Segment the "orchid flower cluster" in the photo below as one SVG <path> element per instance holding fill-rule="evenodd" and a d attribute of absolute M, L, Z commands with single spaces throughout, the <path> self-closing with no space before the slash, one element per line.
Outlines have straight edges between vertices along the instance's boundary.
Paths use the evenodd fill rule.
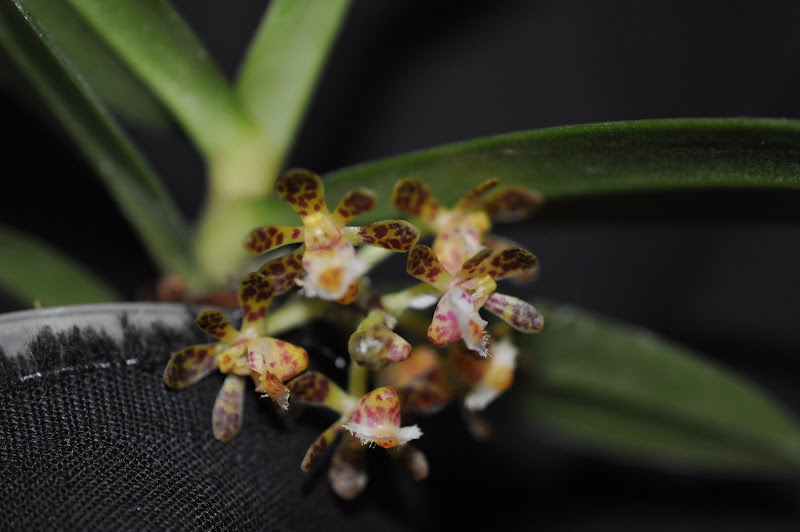
<path fill-rule="evenodd" d="M 337 440 L 328 474 L 335 493 L 348 500 L 360 495 L 367 483 L 365 450 L 376 445 L 387 449 L 420 480 L 428 475 L 428 464 L 424 454 L 411 443 L 423 435 L 418 425 L 401 425 L 402 416 L 430 414 L 457 400 L 467 412 L 481 411 L 512 384 L 517 354 L 510 329 L 525 333 L 539 332 L 544 324 L 541 315 L 524 300 L 496 292 L 497 281 L 514 276 L 527 278 L 536 270 L 537 257 L 509 241 L 489 235 L 493 220 L 516 220 L 528 214 L 541 202 L 537 194 L 524 188 L 507 188 L 486 196 L 499 182 L 492 178 L 468 193 L 452 209 L 440 205 L 423 182 L 409 177 L 396 183 L 391 201 L 397 210 L 413 218 L 415 225 L 405 220 L 384 220 L 364 226 L 349 226 L 350 220 L 375 208 L 375 193 L 362 188 L 351 191 L 332 212 L 326 204 L 322 179 L 307 170 L 295 169 L 284 174 L 276 184 L 276 192 L 300 216 L 301 226 L 268 225 L 254 229 L 245 237 L 244 246 L 254 254 L 266 254 L 295 243 L 296 249 L 267 261 L 259 270 L 248 274 L 238 287 L 238 301 L 243 321 L 237 330 L 220 310 L 204 310 L 194 322 L 217 342 L 187 347 L 173 354 L 163 374 L 168 387 L 184 388 L 216 370 L 227 375 L 212 410 L 212 434 L 224 443 L 234 437 L 242 426 L 243 404 L 248 376 L 258 392 L 285 410 L 293 403 L 322 406 L 338 414 L 335 422 L 311 444 L 300 466 L 304 472 Z M 306 371 L 310 360 L 306 349 L 273 336 L 312 319 L 328 316 L 348 320 L 353 331 L 346 346 L 350 360 L 347 390 L 319 371 Z M 406 273 L 422 282 L 388 295 L 375 293 L 365 277 L 371 266 L 392 253 L 407 253 Z M 407 317 L 436 304 L 426 332 Z M 507 323 L 488 334 L 489 322 L 480 316 L 483 308 Z M 272 299 L 297 287 L 298 294 L 283 299 L 283 307 L 268 315 Z M 422 234 L 434 236 L 431 247 L 417 244 Z M 363 245 L 377 249 L 372 255 L 355 249 Z M 480 433 L 479 417 L 468 425 Z M 346 306 L 350 312 L 330 312 L 336 307 Z M 449 346 L 444 354 L 435 346 Z"/>

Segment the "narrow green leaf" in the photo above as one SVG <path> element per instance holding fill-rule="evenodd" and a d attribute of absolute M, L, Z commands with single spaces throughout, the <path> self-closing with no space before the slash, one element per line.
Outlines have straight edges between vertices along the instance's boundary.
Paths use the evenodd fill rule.
<path fill-rule="evenodd" d="M 26 306 L 32 306 L 34 301 L 38 301 L 42 306 L 54 306 L 71 304 L 105 302 L 118 300 L 118 296 L 112 288 L 94 276 L 86 269 L 56 249 L 39 240 L 4 226 L 0 226 L 0 283 L 5 291 L 14 296 Z"/>
<path fill-rule="evenodd" d="M 192 268 L 189 247 L 188 231 L 174 206 L 153 172 L 97 97 L 85 83 L 83 77 L 65 57 L 39 23 L 18 0 L 0 3 L 0 43 L 40 97 L 51 109 L 61 124 L 93 166 L 122 211 L 139 235 L 153 259 L 163 271 L 188 274 Z"/>
<path fill-rule="evenodd" d="M 265 13 L 263 19 L 240 70 L 237 87 L 242 100 L 255 118 L 274 140 L 276 152 L 282 160 L 291 145 L 309 99 L 351 0 L 273 0 Z"/>
<path fill-rule="evenodd" d="M 253 134 L 254 124 L 231 88 L 226 82 L 204 47 L 182 18 L 166 0 L 140 0 L 133 2 L 110 2 L 103 0 L 68 0 L 69 4 L 83 17 L 117 54 L 164 102 L 207 158 L 211 159 L 221 150 L 230 148 Z"/>
<path fill-rule="evenodd" d="M 526 422 L 540 431 L 590 449 L 615 455 L 625 459 L 716 471 L 784 473 L 800 471 L 800 426 L 775 402 L 755 386 L 731 371 L 702 359 L 700 355 L 661 339 L 644 330 L 611 322 L 569 307 L 540 307 L 544 312 L 546 326 L 542 333 L 521 338 L 524 368 L 517 383 L 519 394 L 516 399 Z"/>
<path fill-rule="evenodd" d="M 523 185 L 541 192 L 545 201 L 569 197 L 635 191 L 736 187 L 800 188 L 800 120 L 721 118 L 717 119 L 672 119 L 606 123 L 560 127 L 509 134 L 444 146 L 342 169 L 326 175 L 325 185 L 328 202 L 336 202 L 348 191 L 359 186 L 368 187 L 377 193 L 380 202 L 368 219 L 391 217 L 395 212 L 390 205 L 392 188 L 398 179 L 411 176 L 424 180 L 438 200 L 445 205 L 452 205 L 470 188 L 489 178 L 499 177 L 502 185 Z M 275 198 L 264 203 L 263 209 L 279 223 L 290 217 L 290 211 Z"/>
<path fill-rule="evenodd" d="M 142 123 L 146 125 L 164 128 L 173 123 L 169 115 L 159 101 L 154 98 L 152 94 L 113 53 L 102 39 L 98 37 L 69 4 L 60 1 L 56 2 L 49 0 L 21 0 L 21 2 L 41 24 L 50 37 L 98 95 L 111 107 L 125 117 Z"/>

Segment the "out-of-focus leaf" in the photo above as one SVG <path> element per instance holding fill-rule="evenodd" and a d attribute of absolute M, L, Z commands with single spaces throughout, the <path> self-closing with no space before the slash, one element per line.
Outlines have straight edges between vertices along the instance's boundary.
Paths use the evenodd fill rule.
<path fill-rule="evenodd" d="M 14 296 L 22 303 L 31 306 L 35 300 L 43 306 L 56 306 L 69 304 L 107 302 L 117 300 L 118 296 L 112 288 L 97 278 L 82 266 L 51 246 L 29 235 L 23 234 L 8 227 L 0 226 L 0 283 L 5 291 Z"/>
<path fill-rule="evenodd" d="M 351 0 L 273 0 L 265 13 L 259 29 L 254 38 L 240 71 L 237 83 L 238 93 L 255 118 L 270 135 L 274 142 L 277 153 L 282 157 L 291 146 L 298 126 L 302 118 L 317 79 Z"/>
<path fill-rule="evenodd" d="M 424 181 L 443 205 L 452 205 L 468 190 L 488 178 L 499 177 L 503 185 L 523 185 L 537 190 L 546 201 L 562 198 L 623 192 L 743 187 L 782 188 L 800 189 L 800 120 L 721 118 L 716 119 L 672 119 L 606 123 L 560 127 L 502 135 L 434 148 L 339 170 L 327 175 L 325 183 L 328 201 L 334 203 L 349 190 L 362 185 L 374 190 L 379 198 L 378 207 L 368 218 L 391 217 L 395 211 L 390 206 L 392 188 L 397 179 L 414 176 Z M 263 222 L 283 223 L 289 212 L 276 198 L 263 204 L 263 210 L 270 213 Z"/>
<path fill-rule="evenodd" d="M 155 99 L 151 93 L 114 54 L 109 48 L 77 14 L 69 4 L 63 1 L 39 0 L 21 0 L 21 2 L 41 24 L 45 31 L 96 93 L 113 108 L 125 117 L 152 126 L 164 128 L 172 123 L 171 118 L 159 101 Z"/>
<path fill-rule="evenodd" d="M 545 328 L 540 334 L 520 337 L 522 366 L 517 383 L 516 404 L 525 423 L 545 434 L 597 452 L 609 453 L 624 459 L 687 468 L 735 473 L 797 473 L 800 468 L 800 425 L 761 390 L 733 372 L 704 360 L 701 356 L 639 328 L 618 324 L 570 308 L 539 306 L 545 317 Z"/>
<path fill-rule="evenodd" d="M 158 179 L 101 102 L 37 21 L 18 0 L 0 3 L 0 43 L 21 72 L 51 109 L 61 124 L 93 167 L 126 217 L 139 235 L 153 259 L 163 271 L 188 274 L 192 268 L 189 247 L 188 229 Z"/>
<path fill-rule="evenodd" d="M 205 155 L 209 157 L 223 149 L 230 149 L 232 145 L 249 136 L 254 124 L 231 88 L 224 79 L 205 48 L 171 4 L 165 0 L 141 0 L 126 2 L 109 2 L 105 0 L 67 0 L 74 9 L 115 52 L 121 60 L 147 84 L 175 116 Z"/>

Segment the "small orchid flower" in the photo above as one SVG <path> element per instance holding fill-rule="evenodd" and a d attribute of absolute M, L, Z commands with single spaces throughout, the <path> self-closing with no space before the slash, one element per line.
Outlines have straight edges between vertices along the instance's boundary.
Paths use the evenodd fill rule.
<path fill-rule="evenodd" d="M 390 386 L 396 389 L 399 394 L 403 411 L 407 413 L 414 413 L 431 414 L 441 409 L 452 400 L 455 392 L 443 360 L 436 350 L 428 345 L 421 345 L 413 348 L 408 359 L 388 366 L 379 372 L 376 377 L 376 382 L 380 385 Z"/>
<path fill-rule="evenodd" d="M 259 271 L 274 279 L 277 294 L 286 292 L 295 284 L 301 286 L 306 296 L 338 301 L 344 304 L 352 302 L 357 295 L 359 278 L 366 272 L 367 264 L 356 253 L 354 245 L 371 245 L 398 252 L 408 251 L 419 239 L 419 231 L 411 224 L 402 220 L 387 220 L 360 227 L 345 226 L 350 220 L 373 209 L 376 201 L 373 192 L 362 188 L 350 191 L 332 214 L 326 205 L 322 180 L 310 171 L 295 168 L 285 173 L 276 183 L 277 194 L 301 217 L 302 227 L 270 225 L 256 228 L 246 236 L 244 246 L 253 253 L 262 254 L 287 244 L 302 243 L 295 251 L 266 263 Z"/>
<path fill-rule="evenodd" d="M 488 349 L 491 356 L 484 358 L 476 356 L 474 352 L 464 348 L 463 344 L 455 344 L 448 357 L 449 366 L 460 382 L 467 390 L 464 397 L 464 406 L 471 411 L 483 410 L 493 401 L 510 387 L 513 381 L 518 349 L 511 341 L 509 336 L 498 340 L 490 340 Z"/>
<path fill-rule="evenodd" d="M 245 378 L 251 376 L 257 383 L 256 390 L 269 396 L 276 404 L 288 409 L 289 390 L 282 383 L 306 369 L 308 362 L 308 353 L 302 348 L 277 339 L 264 336 L 264 320 L 274 292 L 274 286 L 271 280 L 261 274 L 254 272 L 245 277 L 239 287 L 238 298 L 243 315 L 243 321 L 240 330 L 235 329 L 221 311 L 208 310 L 201 313 L 195 321 L 198 327 L 219 341 L 215 343 L 190 346 L 173 354 L 164 372 L 165 383 L 172 388 L 183 388 L 198 381 L 216 369 L 227 375 L 213 407 L 212 422 L 214 436 L 221 441 L 228 441 L 236 435 L 241 427 Z"/>
<path fill-rule="evenodd" d="M 451 209 L 444 208 L 433 197 L 428 188 L 422 181 L 414 178 L 407 178 L 396 182 L 393 193 L 393 204 L 398 210 L 416 216 L 436 234 L 432 247 L 445 269 L 453 275 L 457 274 L 466 260 L 484 249 L 484 239 L 492 224 L 491 219 L 502 221 L 511 221 L 520 219 L 532 212 L 541 202 L 541 197 L 533 191 L 519 187 L 506 188 L 481 201 L 480 197 L 499 183 L 499 179 L 492 179 L 485 181 L 469 192 Z"/>
<path fill-rule="evenodd" d="M 350 337 L 348 343 L 348 351 L 352 360 L 358 365 L 366 367 L 371 370 L 379 370 L 392 363 L 400 362 L 407 359 L 411 352 L 411 345 L 399 335 L 392 330 L 397 320 L 381 309 L 374 309 L 364 318 L 355 331 Z"/>
<path fill-rule="evenodd" d="M 537 332 L 543 327 L 543 320 L 533 306 L 515 297 L 495 293 L 496 281 L 512 276 L 535 267 L 538 261 L 532 253 L 519 248 L 510 248 L 497 252 L 484 249 L 466 260 L 457 274 L 451 274 L 441 263 L 432 249 L 426 246 L 416 245 L 408 255 L 407 273 L 433 286 L 443 294 L 439 300 L 427 336 L 435 345 L 445 345 L 459 339 L 463 340 L 469 349 L 476 351 L 483 356 L 490 355 L 487 348 L 488 336 L 484 332 L 487 322 L 481 318 L 478 311 L 483 307 L 500 317 L 515 329 L 526 333 Z"/>
<path fill-rule="evenodd" d="M 379 387 L 358 398 L 347 393 L 321 373 L 311 371 L 294 379 L 287 384 L 294 399 L 306 404 L 324 406 L 341 415 L 329 428 L 325 430 L 309 448 L 301 464 L 301 470 L 308 472 L 313 463 L 340 435 L 344 435 L 333 456 L 329 473 L 332 486 L 338 495 L 346 499 L 352 499 L 364 489 L 367 481 L 366 467 L 361 445 L 377 445 L 387 449 L 403 447 L 410 441 L 421 437 L 422 433 L 417 425 L 400 427 L 400 402 L 397 392 L 391 387 Z M 427 465 L 414 449 L 400 453 L 416 478 L 424 471 L 427 475 Z"/>

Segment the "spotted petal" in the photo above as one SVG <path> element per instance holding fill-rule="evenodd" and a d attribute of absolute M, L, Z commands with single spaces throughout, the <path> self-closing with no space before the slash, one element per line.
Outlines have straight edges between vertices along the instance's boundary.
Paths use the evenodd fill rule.
<path fill-rule="evenodd" d="M 514 222 L 519 221 L 527 217 L 541 205 L 542 201 L 542 197 L 535 191 L 522 187 L 510 187 L 496 192 L 482 201 L 481 208 L 489 214 L 491 218 L 500 222 Z"/>
<path fill-rule="evenodd" d="M 185 348 L 172 355 L 164 371 L 164 380 L 168 387 L 180 389 L 199 381 L 217 368 L 216 347 L 220 344 L 210 344 L 196 345 Z"/>
<path fill-rule="evenodd" d="M 406 213 L 411 214 L 424 220 L 429 223 L 433 223 L 439 213 L 441 207 L 431 194 L 427 186 L 422 182 L 415 178 L 406 178 L 398 181 L 393 189 L 392 202 L 396 209 Z"/>
<path fill-rule="evenodd" d="M 434 344 L 443 345 L 450 343 L 460 338 L 464 341 L 468 348 L 478 352 L 483 356 L 487 356 L 488 352 L 486 348 L 487 338 L 484 329 L 487 324 L 479 315 L 470 296 L 458 287 L 454 287 L 445 294 L 440 300 L 435 311 L 434 316 L 428 331 L 428 337 Z"/>
<path fill-rule="evenodd" d="M 396 252 L 407 252 L 418 240 L 420 235 L 416 227 L 407 221 L 399 220 L 385 220 L 361 227 L 345 227 L 342 232 L 353 245 L 367 245 L 379 247 Z"/>
<path fill-rule="evenodd" d="M 339 204 L 336 209 L 332 214 L 334 223 L 343 228 L 350 220 L 375 208 L 376 198 L 374 192 L 364 188 L 359 188 L 349 192 Z"/>
<path fill-rule="evenodd" d="M 497 178 L 493 178 L 483 182 L 463 196 L 462 198 L 454 208 L 457 211 L 465 211 L 471 208 L 474 204 L 477 198 L 484 194 L 484 193 L 497 185 L 501 181 Z"/>
<path fill-rule="evenodd" d="M 352 500 L 362 493 L 368 481 L 367 465 L 364 450 L 357 440 L 349 436 L 344 436 L 332 456 L 329 472 L 329 479 L 334 492 L 344 500 Z"/>
<path fill-rule="evenodd" d="M 244 388 L 245 382 L 243 378 L 230 373 L 226 378 L 221 389 L 217 396 L 213 409 L 212 416 L 212 425 L 215 438 L 223 442 L 231 440 L 238 432 L 241 426 L 243 414 L 243 408 Z"/>
<path fill-rule="evenodd" d="M 482 272 L 497 280 L 516 275 L 520 273 L 534 269 L 538 263 L 538 259 L 533 254 L 526 250 L 519 248 L 507 248 L 495 254 L 488 262 Z"/>
<path fill-rule="evenodd" d="M 305 370 L 308 364 L 308 355 L 305 349 L 284 341 L 265 337 L 249 342 L 248 360 L 250 369 L 260 375 L 256 391 L 268 394 L 276 404 L 287 409 L 290 390 L 282 383 Z"/>
<path fill-rule="evenodd" d="M 484 249 L 475 254 L 463 263 L 460 271 L 458 275 L 459 279 L 469 279 L 475 276 L 476 272 L 478 272 L 479 268 L 489 256 L 492 252 L 488 249 Z"/>
<path fill-rule="evenodd" d="M 263 329 L 263 321 L 266 316 L 274 291 L 274 282 L 266 276 L 257 272 L 250 272 L 242 281 L 239 286 L 238 296 L 239 304 L 243 314 L 242 332 L 254 326 L 259 332 Z"/>
<path fill-rule="evenodd" d="M 313 464 L 317 459 L 330 445 L 344 430 L 342 426 L 342 420 L 340 419 L 325 430 L 312 444 L 308 449 L 301 464 L 301 471 L 308 472 Z"/>
<path fill-rule="evenodd" d="M 495 293 L 489 299 L 483 307 L 501 318 L 518 331 L 526 333 L 531 333 L 540 331 L 544 324 L 544 320 L 541 314 L 539 314 L 533 306 L 526 302 L 517 298 L 503 294 Z"/>
<path fill-rule="evenodd" d="M 407 272 L 416 278 L 434 286 L 444 293 L 448 289 L 453 279 L 452 275 L 446 270 L 430 247 L 422 245 L 415 245 L 409 253 L 407 263 Z"/>
<path fill-rule="evenodd" d="M 252 230 L 245 238 L 244 245 L 247 250 L 254 254 L 262 254 L 288 244 L 304 242 L 304 231 L 302 227 L 297 227 L 274 225 L 268 225 Z"/>
<path fill-rule="evenodd" d="M 294 399 L 306 404 L 325 406 L 342 414 L 349 413 L 354 407 L 354 400 L 337 385 L 326 376 L 316 371 L 309 371 L 288 382 L 287 386 Z"/>
<path fill-rule="evenodd" d="M 276 182 L 275 189 L 279 197 L 291 207 L 302 218 L 317 212 L 327 212 L 324 197 L 324 188 L 321 180 L 315 173 L 302 169 L 291 169 L 282 175 Z"/>
<path fill-rule="evenodd" d="M 305 246 L 302 245 L 294 251 L 270 261 L 263 265 L 258 271 L 271 279 L 274 285 L 274 295 L 279 295 L 285 293 L 295 286 L 295 281 L 303 274 L 302 257 L 305 251 Z"/>
<path fill-rule="evenodd" d="M 214 310 L 206 310 L 201 313 L 194 321 L 197 326 L 209 335 L 213 336 L 225 344 L 232 344 L 239 338 L 239 333 L 230 323 L 227 318 L 222 312 Z"/>
<path fill-rule="evenodd" d="M 343 426 L 363 444 L 375 444 L 385 448 L 392 448 L 418 438 L 423 434 L 417 425 L 400 427 L 400 403 L 397 391 L 389 387 L 380 387 L 371 391 L 361 399 L 357 407 L 350 416 L 349 422 Z"/>

